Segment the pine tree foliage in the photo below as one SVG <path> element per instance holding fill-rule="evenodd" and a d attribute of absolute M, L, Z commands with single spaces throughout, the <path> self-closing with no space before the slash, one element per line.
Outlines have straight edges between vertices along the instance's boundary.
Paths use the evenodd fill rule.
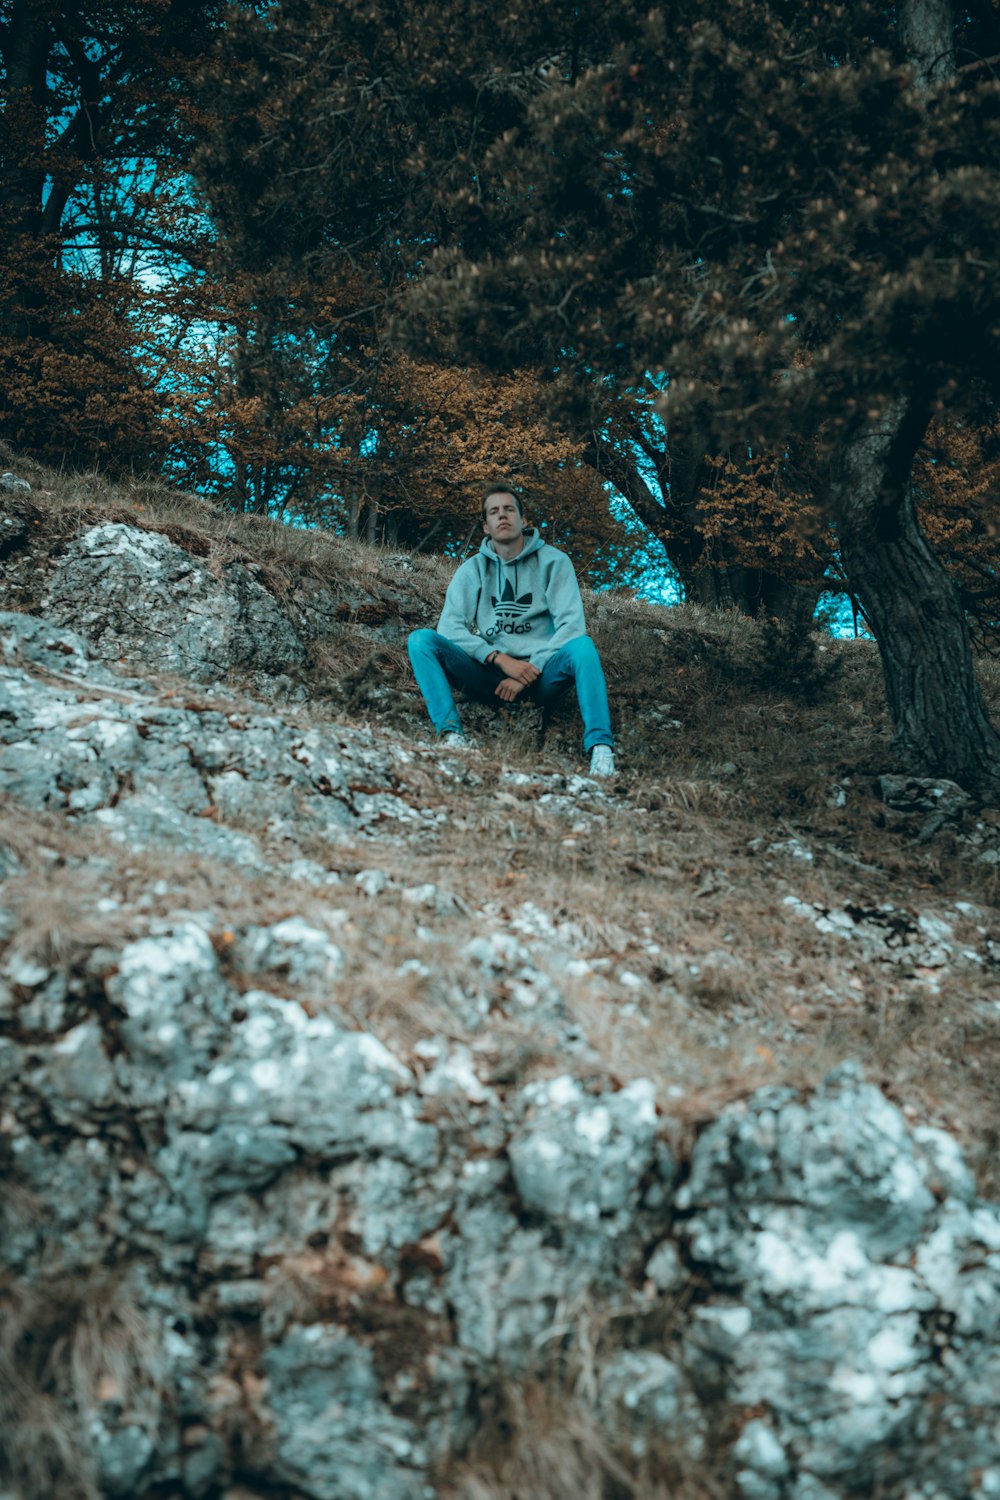
<path fill-rule="evenodd" d="M 441 318 L 454 353 L 471 345 L 494 362 L 573 360 L 582 367 L 670 371 L 665 404 L 673 419 L 728 439 L 766 444 L 815 429 L 831 445 L 919 375 L 930 403 L 943 402 L 975 373 L 996 377 L 999 86 L 987 67 L 953 75 L 931 92 L 916 87 L 887 10 L 876 6 L 766 4 L 742 0 L 711 8 L 695 0 L 654 10 L 614 59 L 534 101 L 525 127 L 498 143 L 489 160 L 505 187 L 490 254 L 438 251 L 412 309 L 415 341 L 428 314 Z"/>
<path fill-rule="evenodd" d="M 390 312 L 436 244 L 476 245 L 483 200 L 499 188 L 487 178 L 486 153 L 554 77 L 569 78 L 615 43 L 595 6 L 589 19 L 561 0 L 545 11 L 521 3 L 498 16 L 488 6 L 348 3 L 335 7 L 293 0 L 268 14 L 235 16 L 205 72 L 199 106 L 209 123 L 194 165 L 219 238 L 212 275 L 224 287 L 233 319 L 226 362 L 225 445 L 231 455 L 244 508 L 274 508 L 280 500 L 298 514 L 391 542 L 457 544 L 469 530 L 469 491 L 496 472 L 521 479 L 558 524 L 572 529 L 589 561 L 628 553 L 627 536 L 608 516 L 604 489 L 592 471 L 577 473 L 586 456 L 583 439 L 552 419 L 541 380 L 514 369 L 486 378 L 469 373 L 475 354 L 444 363 L 404 355 L 389 339 Z"/>
<path fill-rule="evenodd" d="M 7 440 L 45 455 L 74 461 L 145 462 L 162 447 L 161 402 L 152 368 L 141 359 L 142 347 L 154 352 L 153 365 L 163 365 L 163 308 L 148 279 L 153 270 L 161 283 L 199 252 L 200 233 L 187 205 L 169 192 L 190 150 L 190 132 L 180 109 L 196 65 L 222 20 L 223 0 L 0 0 L 0 49 L 5 97 L 0 129 L 0 424 Z"/>
<path fill-rule="evenodd" d="M 914 485 L 924 531 L 959 583 L 961 602 L 982 640 L 994 651 L 1000 627 L 1000 413 L 991 401 L 972 402 L 964 413 L 952 412 L 933 420 L 914 466 Z"/>
<path fill-rule="evenodd" d="M 430 12 L 415 0 L 389 4 L 349 3 L 330 10 L 315 0 L 286 0 L 266 19 L 246 14 L 227 32 L 209 76 L 206 107 L 216 115 L 197 169 L 226 251 L 235 266 L 257 268 L 256 307 L 274 301 L 276 324 L 286 323 L 289 308 L 333 354 L 326 381 L 339 389 L 370 387 L 385 359 L 386 326 L 393 309 L 433 256 L 449 250 L 468 256 L 484 254 L 505 237 L 505 215 L 515 231 L 518 210 L 493 163 L 495 151 L 529 125 L 534 107 L 603 63 L 640 28 L 642 8 L 631 4 L 445 5 Z M 552 426 L 580 440 L 582 458 L 631 505 L 635 515 L 664 544 L 678 577 L 692 596 L 745 608 L 778 607 L 781 584 L 772 568 L 798 578 L 803 549 L 771 546 L 766 569 L 757 553 L 746 566 L 735 538 L 710 537 L 701 530 L 702 490 L 718 478 L 698 457 L 681 484 L 676 444 L 668 451 L 651 405 L 657 388 L 635 382 L 629 363 L 604 351 L 599 369 L 569 361 L 569 379 L 557 378 L 563 357 L 539 368 L 534 404 Z M 345 265 L 357 273 L 355 302 L 327 295 L 327 327 L 306 304 L 321 286 L 342 285 Z M 449 363 L 465 368 L 480 357 L 474 336 L 447 349 Z M 426 348 L 441 353 L 435 326 L 426 328 Z M 758 508 L 756 490 L 747 500 L 747 518 Z"/>
<path fill-rule="evenodd" d="M 788 450 L 824 461 L 843 429 L 873 409 L 863 369 L 882 270 L 858 255 L 847 220 L 832 251 L 825 231 L 835 190 L 854 205 L 869 166 L 877 189 L 887 139 L 897 139 L 900 171 L 919 171 L 911 145 L 927 123 L 923 98 L 902 89 L 904 40 L 891 10 L 738 3 L 719 16 L 697 0 L 649 13 L 642 4 L 444 5 L 431 12 L 413 0 L 352 0 L 331 10 L 315 0 L 286 0 L 264 19 L 247 14 L 228 30 L 209 83 L 214 120 L 198 169 L 228 255 L 259 275 L 255 306 L 274 300 L 278 325 L 289 307 L 334 356 L 327 384 L 365 388 L 383 362 L 399 300 L 408 301 L 407 341 L 419 356 L 538 375 L 537 404 L 664 545 L 687 594 L 708 603 L 781 612 L 797 586 L 817 592 L 827 563 L 812 507 L 797 507 Z M 316 288 L 343 281 L 344 264 L 357 273 L 357 301 L 327 296 L 327 328 L 305 305 Z M 990 41 L 989 14 L 962 23 L 963 66 Z M 845 138 L 871 117 L 879 124 L 871 139 L 840 159 Z M 658 417 L 669 363 L 670 431 Z M 831 386 L 831 361 L 846 370 L 841 401 Z M 759 484 L 761 451 L 768 451 L 772 483 Z M 867 231 L 871 249 L 887 231 L 874 220 Z M 813 128 L 825 132 L 818 159 L 810 139 Z M 750 378 L 759 388 L 744 420 Z"/>
<path fill-rule="evenodd" d="M 927 427 L 979 381 L 995 394 L 1000 366 L 1000 86 L 990 59 L 972 55 L 996 27 L 991 7 L 951 13 L 949 5 L 794 5 L 775 0 L 680 1 L 653 11 L 609 61 L 533 101 L 523 128 L 497 143 L 488 163 L 503 181 L 489 254 L 442 248 L 412 296 L 408 316 L 412 347 L 421 348 L 427 327 L 441 328 L 451 352 L 471 346 L 494 365 L 572 363 L 581 372 L 626 367 L 635 383 L 649 370 L 665 378 L 662 409 L 673 439 L 693 455 L 714 442 L 813 452 L 821 506 L 834 523 L 848 576 L 876 631 L 900 753 L 910 765 L 996 788 L 1000 783 L 1000 745 L 975 684 L 966 625 L 954 587 L 917 524 L 911 472 Z"/>

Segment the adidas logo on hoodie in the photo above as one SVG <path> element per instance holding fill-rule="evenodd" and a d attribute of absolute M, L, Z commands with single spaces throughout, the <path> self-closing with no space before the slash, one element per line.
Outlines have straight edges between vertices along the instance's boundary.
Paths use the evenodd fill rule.
<path fill-rule="evenodd" d="M 520 624 L 521 617 L 530 610 L 533 600 L 533 593 L 529 592 L 516 597 L 509 578 L 499 599 L 491 594 L 490 601 L 495 613 L 495 623 L 486 634 L 492 637 L 498 634 L 522 634 L 531 632 L 531 624 Z"/>

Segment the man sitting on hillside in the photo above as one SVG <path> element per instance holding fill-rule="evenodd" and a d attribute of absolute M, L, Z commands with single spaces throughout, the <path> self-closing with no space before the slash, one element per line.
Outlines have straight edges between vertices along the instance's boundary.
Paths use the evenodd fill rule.
<path fill-rule="evenodd" d="M 527 696 L 544 706 L 558 699 L 574 684 L 584 728 L 584 750 L 591 752 L 590 775 L 614 775 L 613 741 L 605 679 L 596 646 L 587 634 L 579 586 L 569 558 L 524 525 L 521 502 L 511 489 L 498 485 L 487 490 L 481 509 L 484 537 L 478 553 L 460 565 L 449 586 L 437 630 L 421 629 L 410 634 L 408 648 L 414 674 L 437 733 L 450 749 L 467 745 L 452 690 L 455 686 L 477 701 L 511 703 Z"/>

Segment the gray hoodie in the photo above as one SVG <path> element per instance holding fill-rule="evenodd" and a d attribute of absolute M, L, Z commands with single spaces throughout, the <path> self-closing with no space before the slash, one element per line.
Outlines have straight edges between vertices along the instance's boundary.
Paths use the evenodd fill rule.
<path fill-rule="evenodd" d="M 479 662 L 496 650 L 529 661 L 540 670 L 569 641 L 586 633 L 581 595 L 572 564 L 566 554 L 543 541 L 535 529 L 525 529 L 523 550 L 508 563 L 497 555 L 491 538 L 485 537 L 478 553 L 461 564 L 449 585 L 437 630 Z"/>

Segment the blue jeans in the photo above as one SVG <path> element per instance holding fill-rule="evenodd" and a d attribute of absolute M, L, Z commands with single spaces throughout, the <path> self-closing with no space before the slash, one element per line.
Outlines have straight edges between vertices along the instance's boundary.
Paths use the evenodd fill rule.
<path fill-rule="evenodd" d="M 422 629 L 409 634 L 408 649 L 414 675 L 437 733 L 462 730 L 452 688 L 457 688 L 476 701 L 502 706 L 495 690 L 505 675 L 500 668 L 479 662 L 436 630 Z M 598 651 L 589 635 L 572 639 L 549 659 L 537 681 L 523 691 L 518 700 L 529 698 L 544 707 L 557 702 L 573 684 L 584 726 L 584 750 L 589 751 L 598 744 L 613 745 L 606 684 Z"/>

